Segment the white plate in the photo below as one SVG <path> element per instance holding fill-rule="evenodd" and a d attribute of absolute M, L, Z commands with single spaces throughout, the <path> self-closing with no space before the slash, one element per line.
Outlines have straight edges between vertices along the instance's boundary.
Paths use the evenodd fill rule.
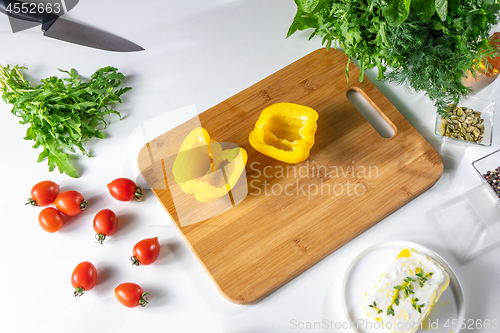
<path fill-rule="evenodd" d="M 362 303 L 364 295 L 377 283 L 380 276 L 394 260 L 402 249 L 412 248 L 427 256 L 442 266 L 449 275 L 450 279 L 449 287 L 444 292 L 429 314 L 422 322 L 422 328 L 416 332 L 423 332 L 427 331 L 435 333 L 444 332 L 448 333 L 451 331 L 455 333 L 460 333 L 459 323 L 463 320 L 465 311 L 465 302 L 463 292 L 459 281 L 454 272 L 442 258 L 430 249 L 415 243 L 404 241 L 393 241 L 379 244 L 366 249 L 357 256 L 348 267 L 344 277 L 342 292 L 344 310 L 348 321 L 356 333 L 378 333 L 389 332 L 377 322 L 367 316 L 363 310 Z"/>

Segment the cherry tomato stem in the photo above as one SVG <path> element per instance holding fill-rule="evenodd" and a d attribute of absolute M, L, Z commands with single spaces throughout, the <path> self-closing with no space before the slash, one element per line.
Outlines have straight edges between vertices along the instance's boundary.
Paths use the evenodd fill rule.
<path fill-rule="evenodd" d="M 145 292 L 141 295 L 141 298 L 139 300 L 139 304 L 141 307 L 145 307 L 148 303 L 148 297 L 149 293 Z"/>
<path fill-rule="evenodd" d="M 134 256 L 131 256 L 130 260 L 131 260 L 132 265 L 139 266 L 140 264 L 139 260 Z"/>
<path fill-rule="evenodd" d="M 75 297 L 79 297 L 83 295 L 85 292 L 86 291 L 82 288 L 80 287 L 76 287 L 78 288 L 75 288 L 74 295 Z"/>
<path fill-rule="evenodd" d="M 143 201 L 144 197 L 143 199 L 144 194 L 142 188 L 139 186 L 138 186 L 135 191 L 134 195 L 134 199 L 138 202 L 139 202 Z M 147 302 L 146 303 L 147 305 Z"/>
<path fill-rule="evenodd" d="M 96 233 L 95 237 L 99 243 L 100 242 L 102 245 L 105 239 L 106 239 L 106 235 L 105 235 L 101 233 L 97 234 Z"/>
<path fill-rule="evenodd" d="M 30 198 L 29 198 L 27 203 L 24 204 L 26 205 L 30 205 L 35 207 L 38 206 L 38 205 L 34 199 Z"/>

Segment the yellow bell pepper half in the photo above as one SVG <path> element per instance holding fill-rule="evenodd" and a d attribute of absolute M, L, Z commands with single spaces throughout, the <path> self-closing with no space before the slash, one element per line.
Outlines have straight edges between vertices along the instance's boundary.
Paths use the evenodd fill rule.
<path fill-rule="evenodd" d="M 318 113 L 309 107 L 292 103 L 276 103 L 265 108 L 260 115 L 254 129 L 249 136 L 249 142 L 252 147 L 261 153 L 281 161 L 292 164 L 302 162 L 308 158 L 310 150 L 314 144 L 317 125 Z"/>
<path fill-rule="evenodd" d="M 185 194 L 194 194 L 197 201 L 204 203 L 212 202 L 226 195 L 236 184 L 244 171 L 247 160 L 247 153 L 243 148 L 237 147 L 224 149 L 222 145 L 218 142 L 211 140 L 207 131 L 201 127 L 197 127 L 190 132 L 185 138 L 173 163 L 173 174 L 176 182 Z"/>

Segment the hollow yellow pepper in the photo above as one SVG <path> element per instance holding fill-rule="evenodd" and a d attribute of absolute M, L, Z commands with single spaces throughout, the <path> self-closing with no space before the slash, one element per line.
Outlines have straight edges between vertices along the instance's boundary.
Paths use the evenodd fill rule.
<path fill-rule="evenodd" d="M 247 160 L 247 152 L 242 148 L 232 145 L 233 148 L 228 148 L 224 149 L 220 143 L 210 139 L 208 132 L 201 127 L 197 127 L 190 132 L 185 138 L 173 163 L 173 174 L 176 182 L 185 194 L 194 194 L 197 201 L 204 203 L 212 202 L 226 195 L 235 185 L 244 171 Z"/>
<path fill-rule="evenodd" d="M 249 136 L 249 142 L 252 147 L 263 154 L 284 162 L 292 164 L 302 162 L 308 158 L 310 150 L 314 144 L 317 125 L 318 113 L 311 108 L 305 106 L 292 103 L 276 103 L 265 108 L 261 113 L 255 125 L 254 129 Z"/>

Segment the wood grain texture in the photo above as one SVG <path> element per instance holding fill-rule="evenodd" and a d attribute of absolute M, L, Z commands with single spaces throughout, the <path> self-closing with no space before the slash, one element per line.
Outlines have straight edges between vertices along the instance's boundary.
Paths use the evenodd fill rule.
<path fill-rule="evenodd" d="M 248 195 L 232 209 L 227 209 L 227 198 L 214 204 L 201 204 L 189 197 L 173 202 L 172 193 L 179 191 L 173 187 L 169 166 L 186 134 L 198 123 L 198 119 L 188 121 L 150 142 L 142 149 L 138 157 L 139 169 L 193 251 L 222 294 L 232 302 L 243 304 L 255 302 L 267 295 L 432 186 L 441 177 L 443 165 L 439 155 L 368 79 L 358 82 L 359 70 L 352 64 L 350 68 L 350 88 L 346 85 L 345 70 L 347 58 L 341 51 L 319 49 L 199 115 L 199 120 L 213 140 L 235 143 L 248 152 L 246 181 L 240 184 L 245 190 L 248 185 Z M 267 106 L 278 102 L 290 102 L 313 107 L 319 114 L 316 142 L 307 161 L 292 166 L 260 154 L 249 145 L 248 137 L 261 111 Z M 391 138 L 383 139 L 348 100 L 346 94 L 349 89 L 358 90 L 391 125 L 397 133 Z M 181 226 L 176 208 L 183 210 L 182 214 L 221 213 L 196 224 Z"/>

